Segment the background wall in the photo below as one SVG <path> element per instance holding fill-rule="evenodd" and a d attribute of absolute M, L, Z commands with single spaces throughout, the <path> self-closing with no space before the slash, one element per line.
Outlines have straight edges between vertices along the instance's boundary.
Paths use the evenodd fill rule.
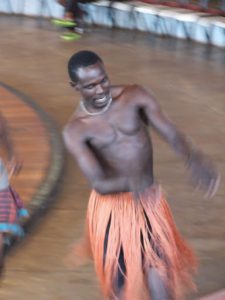
<path fill-rule="evenodd" d="M 10 13 L 23 14 L 31 16 L 44 16 L 49 17 L 47 16 L 61 17 L 63 13 L 63 8 L 62 6 L 58 4 L 56 0 L 1 0 L 0 3 L 0 12 L 6 13 Z"/>

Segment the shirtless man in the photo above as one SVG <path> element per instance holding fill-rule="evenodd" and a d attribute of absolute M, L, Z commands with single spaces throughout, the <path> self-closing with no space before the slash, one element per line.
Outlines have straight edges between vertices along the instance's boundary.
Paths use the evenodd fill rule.
<path fill-rule="evenodd" d="M 192 253 L 177 231 L 165 199 L 161 194 L 160 188 L 155 181 L 153 172 L 152 143 L 148 130 L 149 126 L 156 130 L 184 161 L 191 173 L 194 184 L 203 189 L 208 197 L 212 197 L 217 189 L 219 181 L 219 175 L 211 162 L 200 151 L 193 148 L 185 137 L 164 114 L 154 96 L 140 85 L 115 86 L 111 85 L 101 58 L 91 51 L 80 51 L 71 57 L 68 64 L 68 69 L 72 87 L 81 94 L 82 99 L 78 108 L 65 127 L 63 133 L 64 140 L 67 148 L 74 157 L 90 184 L 93 190 L 90 197 L 87 216 L 86 246 L 94 260 L 96 270 L 105 296 L 110 299 L 133 299 L 142 300 L 142 296 L 137 294 L 143 290 L 146 281 L 149 299 L 157 300 L 180 299 L 183 287 L 191 285 L 191 273 L 195 263 Z"/>

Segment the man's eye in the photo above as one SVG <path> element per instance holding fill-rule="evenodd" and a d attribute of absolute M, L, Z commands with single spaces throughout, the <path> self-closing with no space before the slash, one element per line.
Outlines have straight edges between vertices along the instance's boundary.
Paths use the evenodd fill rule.
<path fill-rule="evenodd" d="M 92 90 L 94 86 L 92 85 L 88 86 L 85 88 L 90 90 L 91 88 Z"/>

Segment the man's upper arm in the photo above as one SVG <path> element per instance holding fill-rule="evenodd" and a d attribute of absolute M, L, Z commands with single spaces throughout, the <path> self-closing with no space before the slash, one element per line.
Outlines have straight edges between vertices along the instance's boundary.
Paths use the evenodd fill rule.
<path fill-rule="evenodd" d="M 140 92 L 140 101 L 138 101 L 141 109 L 143 110 L 148 122 L 164 139 L 164 140 L 168 142 L 173 149 L 187 161 L 189 159 L 192 149 L 192 145 L 187 139 L 183 133 L 177 129 L 177 128 L 169 118 L 165 115 L 161 109 L 159 104 L 153 95 L 149 93 L 143 88 Z"/>
<path fill-rule="evenodd" d="M 63 133 L 63 137 L 66 147 L 70 153 L 74 156 L 81 170 L 87 178 L 91 183 L 104 175 L 101 167 L 95 155 L 88 145 L 88 144 L 85 138 L 84 133 L 80 128 L 76 129 L 69 125 L 64 129 Z"/>
<path fill-rule="evenodd" d="M 141 95 L 139 96 L 140 100 L 139 103 L 140 107 L 143 111 L 148 121 L 149 125 L 150 125 L 165 139 L 169 142 L 170 141 L 177 135 L 177 130 L 175 126 L 162 110 L 158 102 L 152 94 L 143 88 L 140 88 L 140 91 Z"/>

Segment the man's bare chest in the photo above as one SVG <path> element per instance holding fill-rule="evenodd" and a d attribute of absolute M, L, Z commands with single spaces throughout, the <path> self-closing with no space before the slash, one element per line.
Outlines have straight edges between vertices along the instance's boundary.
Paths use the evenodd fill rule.
<path fill-rule="evenodd" d="M 117 112 L 117 113 L 112 115 L 108 114 L 97 119 L 90 120 L 90 124 L 89 137 L 91 144 L 92 144 L 99 148 L 105 147 L 114 144 L 122 143 L 131 139 L 135 139 L 135 136 L 138 135 L 141 128 L 141 123 L 139 119 L 132 112 L 128 113 L 129 112 L 122 113 Z"/>

